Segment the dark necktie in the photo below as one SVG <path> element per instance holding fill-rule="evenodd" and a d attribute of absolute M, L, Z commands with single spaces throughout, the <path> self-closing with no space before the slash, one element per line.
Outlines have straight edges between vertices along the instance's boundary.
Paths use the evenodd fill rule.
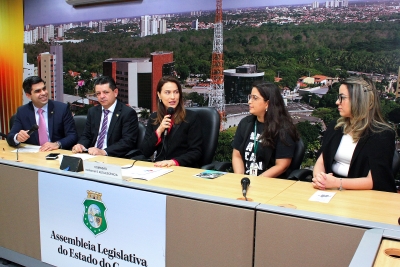
<path fill-rule="evenodd" d="M 104 111 L 104 115 L 103 122 L 102 124 L 100 133 L 97 144 L 97 148 L 102 149 L 103 147 L 104 140 L 107 133 L 108 115 L 110 111 L 108 110 L 102 110 Z"/>

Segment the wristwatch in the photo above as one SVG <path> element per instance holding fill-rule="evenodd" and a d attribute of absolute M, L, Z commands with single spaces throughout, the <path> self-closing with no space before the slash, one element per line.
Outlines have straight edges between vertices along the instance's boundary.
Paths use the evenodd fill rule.
<path fill-rule="evenodd" d="M 58 145 L 58 149 L 62 149 L 62 147 L 61 142 L 58 141 L 54 142 Z"/>

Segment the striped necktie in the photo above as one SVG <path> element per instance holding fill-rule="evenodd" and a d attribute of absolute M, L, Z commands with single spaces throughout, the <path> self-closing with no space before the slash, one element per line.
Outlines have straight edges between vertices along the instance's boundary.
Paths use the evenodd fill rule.
<path fill-rule="evenodd" d="M 97 144 L 97 148 L 102 149 L 103 147 L 105 136 L 107 133 L 108 115 L 110 111 L 104 109 L 104 116 L 102 125 Z"/>

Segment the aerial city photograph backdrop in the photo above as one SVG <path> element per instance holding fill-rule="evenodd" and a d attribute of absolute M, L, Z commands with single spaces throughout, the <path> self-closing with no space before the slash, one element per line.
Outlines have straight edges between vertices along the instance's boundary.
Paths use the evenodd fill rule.
<path fill-rule="evenodd" d="M 229 159 L 231 151 L 230 141 L 241 118 L 248 114 L 247 95 L 251 90 L 251 82 L 258 79 L 274 82 L 280 87 L 292 117 L 302 135 L 308 152 L 305 159 L 308 165 L 312 165 L 315 158 L 315 152 L 320 145 L 319 132 L 332 120 L 339 117 L 335 103 L 337 99 L 339 80 L 350 75 L 365 75 L 372 78 L 381 94 L 382 110 L 385 118 L 397 128 L 400 122 L 400 107 L 397 88 L 400 59 L 400 1 L 353 1 L 343 0 L 321 1 L 294 0 L 276 1 L 256 0 L 252 1 L 232 0 L 222 0 L 224 90 L 225 120 L 220 139 L 227 135 L 226 146 L 220 144 L 217 153 L 223 160 Z M 62 50 L 62 67 L 55 74 L 62 83 L 52 98 L 71 104 L 74 114 L 85 114 L 86 109 L 97 102 L 93 94 L 93 79 L 106 73 L 106 63 L 123 59 L 132 62 L 146 62 L 156 53 L 172 53 L 173 73 L 183 83 L 185 104 L 189 106 L 208 106 L 208 102 L 217 0 L 198 1 L 194 0 L 147 0 L 79 7 L 70 6 L 65 0 L 24 0 L 24 76 L 37 74 L 38 62 L 46 57 L 46 53 L 55 54 Z M 140 94 L 153 89 L 116 81 L 122 87 L 127 87 L 119 95 L 124 102 L 137 110 L 143 120 L 153 110 L 151 100 Z M 59 57 L 56 62 L 61 66 Z M 234 81 L 235 76 L 240 82 Z"/>

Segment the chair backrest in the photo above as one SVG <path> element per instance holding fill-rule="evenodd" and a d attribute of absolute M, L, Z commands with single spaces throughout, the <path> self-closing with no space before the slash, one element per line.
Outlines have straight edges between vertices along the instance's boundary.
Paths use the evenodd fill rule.
<path fill-rule="evenodd" d="M 295 143 L 295 148 L 294 155 L 292 159 L 291 163 L 285 174 L 285 177 L 288 177 L 289 175 L 293 170 L 300 169 L 301 164 L 304 158 L 305 152 L 305 147 L 303 142 L 301 138 Z"/>
<path fill-rule="evenodd" d="M 394 176 L 395 178 L 400 168 L 400 156 L 396 149 L 395 150 L 393 159 L 392 168 Z"/>
<path fill-rule="evenodd" d="M 78 141 L 81 136 L 84 130 L 86 124 L 86 120 L 87 116 L 85 115 L 75 115 L 73 117 L 75 124 L 78 136 Z"/>
<path fill-rule="evenodd" d="M 186 108 L 199 114 L 200 121 L 201 119 L 203 141 L 202 146 L 202 156 L 200 166 L 202 166 L 211 163 L 213 160 L 214 156 L 217 146 L 219 134 L 220 126 L 220 116 L 216 109 L 211 107 L 197 107 L 193 108 Z"/>
<path fill-rule="evenodd" d="M 137 142 L 137 146 L 138 148 L 140 144 L 141 144 L 144 139 L 146 130 L 146 126 L 141 122 L 139 122 L 138 125 L 138 131 Z"/>
<path fill-rule="evenodd" d="M 15 120 L 16 114 L 13 114 L 10 118 L 9 123 L 10 131 L 12 128 L 13 124 Z"/>

